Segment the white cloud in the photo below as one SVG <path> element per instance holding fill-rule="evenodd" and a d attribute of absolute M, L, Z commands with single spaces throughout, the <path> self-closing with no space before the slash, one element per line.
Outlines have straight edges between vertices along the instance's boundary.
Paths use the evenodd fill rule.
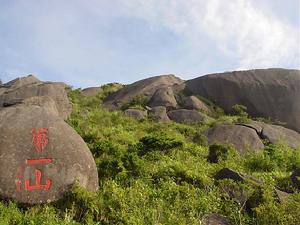
<path fill-rule="evenodd" d="M 181 0 L 170 1 L 152 0 L 143 1 L 135 0 L 122 1 L 125 13 L 129 16 L 136 16 L 148 21 L 154 25 L 162 25 L 167 27 L 180 35 L 185 36 L 189 42 L 190 40 L 195 48 L 206 43 L 198 43 L 202 36 L 208 36 L 226 56 L 236 59 L 238 63 L 237 68 L 250 68 L 273 67 L 281 66 L 284 67 L 295 67 L 300 68 L 300 40 L 299 29 L 283 22 L 273 14 L 262 9 L 249 0 L 232 0 L 228 1 L 220 0 L 191 0 L 187 1 Z"/>

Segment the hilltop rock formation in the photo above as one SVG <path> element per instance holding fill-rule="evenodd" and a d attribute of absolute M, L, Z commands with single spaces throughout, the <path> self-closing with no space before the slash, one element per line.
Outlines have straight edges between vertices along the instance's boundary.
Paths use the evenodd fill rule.
<path fill-rule="evenodd" d="M 21 103 L 24 99 L 36 96 L 47 96 L 51 98 L 55 101 L 60 116 L 65 119 L 69 116 L 72 111 L 72 106 L 68 98 L 65 88 L 68 87 L 64 83 L 54 82 L 43 82 L 31 75 L 29 76 L 15 79 L 3 85 L 0 89 L 0 107 L 4 107 Z"/>
<path fill-rule="evenodd" d="M 21 203 L 34 204 L 54 201 L 60 199 L 73 183 L 77 182 L 82 186 L 93 192 L 98 189 L 98 172 L 92 155 L 84 141 L 63 119 L 58 116 L 59 112 L 56 106 L 56 102 L 51 98 L 46 96 L 40 97 L 35 96 L 31 98 L 27 98 L 20 103 L 9 107 L 0 108 L 0 182 L 0 197 L 3 199 L 11 199 Z"/>
<path fill-rule="evenodd" d="M 218 74 L 212 74 L 193 79 L 186 82 L 185 91 L 193 94 L 202 96 L 209 99 L 226 110 L 226 112 L 231 112 L 233 105 L 238 104 L 246 105 L 248 114 L 254 117 L 261 117 L 270 118 L 275 121 L 284 122 L 286 127 L 294 130 L 300 132 L 300 70 L 274 69 L 261 69 L 256 70 L 229 72 Z"/>
<path fill-rule="evenodd" d="M 86 88 L 81 91 L 82 95 L 85 95 L 83 96 L 87 97 L 95 96 L 102 91 L 101 87 L 88 87 L 90 88 Z"/>
<path fill-rule="evenodd" d="M 260 138 L 254 129 L 249 128 L 241 125 L 218 125 L 211 128 L 210 128 L 206 131 L 206 135 L 208 139 L 208 143 L 209 145 L 216 144 L 230 144 L 234 146 L 240 154 L 244 154 L 248 152 L 249 151 L 254 151 L 259 150 L 264 148 L 264 146 Z"/>
<path fill-rule="evenodd" d="M 124 86 L 123 88 L 107 97 L 104 102 L 104 106 L 108 108 L 120 108 L 124 103 L 129 101 L 133 98 L 138 95 L 143 95 L 149 101 L 150 99 L 157 90 L 163 88 L 171 87 L 174 85 L 178 85 L 183 83 L 183 81 L 179 78 L 173 75 L 160 75 L 162 76 L 157 76 L 141 80 L 129 85 Z"/>

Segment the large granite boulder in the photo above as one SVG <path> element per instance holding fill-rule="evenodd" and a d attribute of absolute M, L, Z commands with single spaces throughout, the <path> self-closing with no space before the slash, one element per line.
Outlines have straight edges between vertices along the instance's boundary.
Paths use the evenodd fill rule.
<path fill-rule="evenodd" d="M 193 110 L 181 109 L 177 109 L 179 110 L 173 110 L 168 112 L 167 114 L 170 119 L 178 123 L 193 124 L 197 124 L 202 122 L 205 121 L 206 117 L 205 115 L 200 112 Z"/>
<path fill-rule="evenodd" d="M 245 105 L 249 114 L 254 117 L 263 117 L 270 118 L 275 121 L 284 122 L 286 127 L 300 132 L 300 70 L 272 69 L 260 69 L 258 70 L 241 71 L 233 72 L 228 72 L 220 74 L 211 74 L 187 81 L 185 90 L 191 93 L 203 96 L 213 101 L 218 105 L 225 109 L 226 112 L 232 112 L 232 105 L 239 104 Z"/>
<path fill-rule="evenodd" d="M 209 108 L 205 103 L 195 96 L 189 96 L 184 99 L 184 103 L 183 104 L 184 108 L 194 110 L 199 110 L 203 112 L 208 113 L 210 112 L 210 110 Z"/>
<path fill-rule="evenodd" d="M 156 91 L 151 98 L 148 104 L 151 107 L 160 106 L 164 106 L 170 108 L 176 108 L 177 106 L 177 102 L 174 95 L 173 91 L 171 87 L 166 87 L 164 88 L 160 88 L 156 90 Z"/>
<path fill-rule="evenodd" d="M 206 135 L 208 139 L 208 143 L 209 145 L 216 144 L 229 144 L 234 146 L 240 154 L 244 154 L 248 152 L 249 151 L 254 151 L 259 150 L 264 148 L 264 146 L 260 138 L 254 129 L 239 125 L 218 125 L 211 128 L 210 128 L 206 131 Z"/>
<path fill-rule="evenodd" d="M 177 84 L 182 84 L 183 82 L 181 79 L 173 75 L 160 75 L 162 76 L 157 76 L 141 80 L 129 85 L 127 85 L 118 91 L 108 96 L 105 100 L 103 104 L 105 107 L 110 108 L 119 108 L 125 103 L 129 101 L 138 95 L 144 95 L 147 100 L 151 100 L 150 99 L 156 91 L 158 89 L 166 87 L 170 87 Z"/>
<path fill-rule="evenodd" d="M 22 103 L 16 105 L 0 109 L 0 197 L 3 199 L 11 199 L 21 203 L 31 204 L 51 202 L 60 199 L 71 186 L 77 181 L 79 185 L 91 191 L 96 191 L 98 188 L 98 175 L 96 166 L 92 155 L 84 141 L 63 119 L 58 116 L 59 112 L 55 109 L 56 105 L 52 99 L 48 97 L 35 97 L 24 100 Z"/>
<path fill-rule="evenodd" d="M 245 126 L 255 129 L 259 136 L 264 139 L 273 144 L 277 143 L 281 141 L 285 142 L 288 146 L 292 148 L 296 148 L 300 146 L 300 135 L 299 133 L 295 131 L 278 125 L 274 125 L 268 124 L 261 122 L 253 121 L 249 124 L 242 124 Z"/>
<path fill-rule="evenodd" d="M 81 94 L 86 97 L 90 97 L 95 96 L 102 91 L 101 87 L 88 87 L 90 88 L 86 88 L 81 91 Z"/>
<path fill-rule="evenodd" d="M 158 107 L 154 107 L 149 110 L 149 113 L 151 117 L 152 117 L 155 122 L 169 122 L 170 120 L 167 114 L 167 111 L 165 106 L 156 106 Z"/>
<path fill-rule="evenodd" d="M 134 109 L 128 109 L 124 111 L 124 113 L 125 115 L 134 119 L 139 120 L 143 119 L 147 117 L 147 112 L 146 110 Z"/>
<path fill-rule="evenodd" d="M 23 86 L 25 86 L 31 84 L 37 83 L 41 83 L 42 82 L 33 75 L 29 75 L 25 77 L 20 77 L 10 81 L 4 84 L 3 86 L 6 87 L 14 89 L 15 88 L 19 88 Z"/>
<path fill-rule="evenodd" d="M 55 102 L 60 115 L 64 120 L 69 116 L 72 111 L 72 106 L 68 98 L 66 90 L 65 90 L 67 86 L 63 83 L 53 82 L 42 82 L 33 76 L 29 76 L 24 78 L 18 78 L 5 84 L 4 85 L 4 90 L 0 95 L 0 107 L 3 107 L 21 103 L 24 99 L 36 96 L 47 96 L 52 98 Z"/>

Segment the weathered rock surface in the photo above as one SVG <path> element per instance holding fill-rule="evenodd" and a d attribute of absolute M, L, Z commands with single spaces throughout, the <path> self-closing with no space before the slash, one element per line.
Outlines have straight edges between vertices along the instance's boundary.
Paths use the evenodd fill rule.
<path fill-rule="evenodd" d="M 243 125 L 254 129 L 255 129 L 259 136 L 264 139 L 268 140 L 270 143 L 274 144 L 280 141 L 282 141 L 286 143 L 289 147 L 293 148 L 297 148 L 300 144 L 300 135 L 299 133 L 295 131 L 281 126 L 268 124 L 261 122 L 252 121 L 250 124 L 247 124 Z"/>
<path fill-rule="evenodd" d="M 199 110 L 206 113 L 209 113 L 210 111 L 209 107 L 202 101 L 195 96 L 191 96 L 187 97 L 184 101 L 184 108 L 194 110 Z"/>
<path fill-rule="evenodd" d="M 240 154 L 245 154 L 246 152 L 254 150 L 254 151 L 259 150 L 264 148 L 264 146 L 260 138 L 257 134 L 255 130 L 244 126 L 238 125 L 217 125 L 217 126 L 210 128 L 206 131 L 206 135 L 208 139 L 208 143 L 209 145 L 216 144 L 232 144 L 237 150 Z"/>
<path fill-rule="evenodd" d="M 148 104 L 151 107 L 160 106 L 164 106 L 170 108 L 176 108 L 177 106 L 177 102 L 174 96 L 174 95 L 173 91 L 171 87 L 164 87 L 166 88 L 161 88 L 157 89 L 151 98 Z"/>
<path fill-rule="evenodd" d="M 271 143 L 276 143 L 281 140 L 288 144 L 290 147 L 295 148 L 299 146 L 300 144 L 300 134 L 297 132 L 293 130 L 288 129 L 281 126 L 264 124 L 262 132 L 262 137 L 266 139 Z"/>
<path fill-rule="evenodd" d="M 55 102 L 59 111 L 59 115 L 64 119 L 68 117 L 72 111 L 72 106 L 69 100 L 65 89 L 66 87 L 65 83 L 47 82 L 41 82 L 36 78 L 32 76 L 29 76 L 24 78 L 18 78 L 5 84 L 5 90 L 0 93 L 0 107 L 13 105 L 21 103 L 24 99 L 36 96 L 47 96 L 52 98 Z"/>
<path fill-rule="evenodd" d="M 298 168 L 292 173 L 291 178 L 291 179 L 295 187 L 297 187 L 300 191 L 300 168 Z"/>
<path fill-rule="evenodd" d="M 205 215 L 202 219 L 202 223 L 201 224 L 203 223 L 205 225 L 230 225 L 229 219 L 222 215 L 216 213 L 213 213 Z"/>
<path fill-rule="evenodd" d="M 169 122 L 170 120 L 167 114 L 167 112 L 166 107 L 162 106 L 159 106 L 151 108 L 150 113 L 150 114 L 154 120 L 154 121 L 159 122 Z"/>
<path fill-rule="evenodd" d="M 167 114 L 170 119 L 174 121 L 179 123 L 192 124 L 196 124 L 202 122 L 206 119 L 206 116 L 200 112 L 193 110 L 181 109 L 177 109 L 179 110 L 173 110 L 168 112 Z"/>
<path fill-rule="evenodd" d="M 249 114 L 254 117 L 263 117 L 286 123 L 286 127 L 300 132 L 300 70 L 272 69 L 259 69 L 261 70 L 256 70 L 229 72 L 218 74 L 212 74 L 193 79 L 186 82 L 186 91 L 203 96 L 213 101 L 220 106 L 225 109 L 226 112 L 231 112 L 233 105 L 238 104 L 246 105 Z"/>
<path fill-rule="evenodd" d="M 92 155 L 87 146 L 79 135 L 66 123 L 59 117 L 55 107 L 54 101 L 48 97 L 34 97 L 26 100 L 21 104 L 0 109 L 0 197 L 4 199 L 12 199 L 18 202 L 32 204 L 50 202 L 60 199 L 73 183 L 77 180 L 79 184 L 91 191 L 98 190 L 98 175 L 96 166 Z"/>
<path fill-rule="evenodd" d="M 260 185 L 264 183 L 256 178 L 243 173 L 240 173 L 228 168 L 223 168 L 215 174 L 214 178 L 217 180 L 228 179 L 230 179 L 236 182 L 244 182 L 249 181 L 255 184 Z"/>
<path fill-rule="evenodd" d="M 17 78 L 4 84 L 3 86 L 9 88 L 13 89 L 23 87 L 21 86 L 25 86 L 31 84 L 37 83 L 41 83 L 42 82 L 33 75 L 27 75 L 29 76 Z"/>
<path fill-rule="evenodd" d="M 147 111 L 143 110 L 135 109 L 128 109 L 124 111 L 124 113 L 125 115 L 134 119 L 139 120 L 143 119 L 147 117 Z"/>
<path fill-rule="evenodd" d="M 166 87 L 170 87 L 176 84 L 180 84 L 184 82 L 179 78 L 173 75 L 160 75 L 162 76 L 157 76 L 141 80 L 129 85 L 127 85 L 118 91 L 110 95 L 106 98 L 104 102 L 104 106 L 110 108 L 118 108 L 122 106 L 124 102 L 128 102 L 129 101 L 133 98 L 138 95 L 144 95 L 149 101 L 151 97 L 152 97 L 156 90 L 162 88 Z"/>
<path fill-rule="evenodd" d="M 90 97 L 95 96 L 102 91 L 101 87 L 88 87 L 90 88 L 86 88 L 81 91 L 82 95 L 84 95 L 86 97 Z"/>

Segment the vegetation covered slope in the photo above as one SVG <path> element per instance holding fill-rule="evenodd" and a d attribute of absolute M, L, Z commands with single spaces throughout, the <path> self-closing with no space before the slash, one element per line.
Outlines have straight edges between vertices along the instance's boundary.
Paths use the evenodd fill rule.
<path fill-rule="evenodd" d="M 204 215 L 210 213 L 218 213 L 228 217 L 232 224 L 300 224 L 300 193 L 291 185 L 290 176 L 293 169 L 300 166 L 300 150 L 291 149 L 283 143 L 267 146 L 263 152 L 257 153 L 252 153 L 242 157 L 230 146 L 216 146 L 209 148 L 203 135 L 204 129 L 217 123 L 235 123 L 242 119 L 238 116 L 228 116 L 222 115 L 206 123 L 191 126 L 172 123 L 165 124 L 152 122 L 151 119 L 140 121 L 136 121 L 126 117 L 120 112 L 116 111 L 110 112 L 103 109 L 100 103 L 110 90 L 110 85 L 102 87 L 104 91 L 95 97 L 85 97 L 81 95 L 80 90 L 69 91 L 73 104 L 73 112 L 68 122 L 83 138 L 88 145 L 94 156 L 98 168 L 100 187 L 98 193 L 90 193 L 76 186 L 59 202 L 44 205 L 28 206 L 19 205 L 12 202 L 0 202 L 0 224 L 158 224 L 201 224 L 201 220 Z M 217 171 L 225 167 L 251 175 L 263 181 L 261 185 L 249 182 L 237 183 L 229 180 L 217 181 L 213 178 Z M 274 190 L 274 186 L 291 194 L 284 200 L 279 202 Z M 218 154 L 212 154 L 212 149 L 219 149 Z"/>

